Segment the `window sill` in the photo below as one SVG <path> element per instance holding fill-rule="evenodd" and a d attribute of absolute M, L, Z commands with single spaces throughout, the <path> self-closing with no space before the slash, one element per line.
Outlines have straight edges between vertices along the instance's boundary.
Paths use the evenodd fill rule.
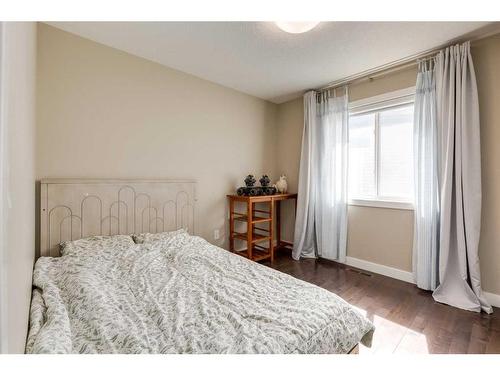
<path fill-rule="evenodd" d="M 370 207 L 385 208 L 403 210 L 414 210 L 414 206 L 412 202 L 396 201 L 375 200 L 363 199 L 351 199 L 348 201 L 348 205 Z"/>

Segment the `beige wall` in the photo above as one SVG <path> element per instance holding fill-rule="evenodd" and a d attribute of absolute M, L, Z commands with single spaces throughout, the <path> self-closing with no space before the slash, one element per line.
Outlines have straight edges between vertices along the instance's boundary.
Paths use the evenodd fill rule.
<path fill-rule="evenodd" d="M 296 193 L 297 191 L 298 182 L 303 126 L 303 102 L 302 97 L 294 100 L 278 105 L 276 128 L 276 151 L 277 149 L 276 157 L 277 173 L 287 175 L 288 191 Z M 282 205 L 282 239 L 292 242 L 294 229 L 294 208 L 292 202 L 284 202 Z"/>
<path fill-rule="evenodd" d="M 2 178 L 5 183 L 2 199 L 2 217 L 6 218 L 5 233 L 0 239 L 3 252 L 2 276 L 1 327 L 1 352 L 16 353 L 24 353 L 28 324 L 28 314 L 30 305 L 32 272 L 35 250 L 34 234 L 35 230 L 34 206 L 35 202 L 35 152 L 35 82 L 36 50 L 36 25 L 32 23 L 12 23 L 8 22 L 3 24 L 2 53 L 2 135 L 6 135 L 6 152 L 0 156 L 6 158 L 8 169 L 2 171 Z"/>
<path fill-rule="evenodd" d="M 197 234 L 218 245 L 227 246 L 226 194 L 235 191 L 249 172 L 259 176 L 267 172 L 274 180 L 274 129 L 276 105 L 162 66 L 39 23 L 38 29 L 37 134 L 37 178 L 54 177 L 143 178 L 197 179 L 198 183 L 197 194 Z M 221 229 L 221 240 L 214 241 L 213 229 Z"/>
<path fill-rule="evenodd" d="M 480 248 L 483 288 L 490 293 L 500 294 L 500 149 L 498 145 L 500 134 L 500 35 L 472 43 L 472 51 L 478 83 L 481 123 L 483 203 L 482 226 Z M 413 235 L 413 211 L 349 206 L 348 256 L 357 258 L 411 272 L 411 258 Z M 278 106 L 277 123 L 279 152 L 277 156 L 277 173 L 284 173 L 290 176 L 292 190 L 296 190 L 299 165 L 303 118 L 302 99 L 297 99 Z M 416 68 L 404 70 L 350 87 L 350 100 L 356 100 L 415 85 Z M 293 223 L 286 223 L 285 232 L 287 237 L 291 239 L 293 232 Z"/>

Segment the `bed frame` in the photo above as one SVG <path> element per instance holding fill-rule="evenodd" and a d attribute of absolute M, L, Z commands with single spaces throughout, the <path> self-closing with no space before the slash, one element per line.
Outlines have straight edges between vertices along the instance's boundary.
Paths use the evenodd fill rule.
<path fill-rule="evenodd" d="M 59 256 L 59 242 L 97 235 L 130 234 L 148 232 L 153 233 L 186 228 L 191 234 L 195 234 L 195 218 L 196 182 L 192 180 L 136 180 L 82 179 L 43 179 L 40 188 L 40 256 Z"/>

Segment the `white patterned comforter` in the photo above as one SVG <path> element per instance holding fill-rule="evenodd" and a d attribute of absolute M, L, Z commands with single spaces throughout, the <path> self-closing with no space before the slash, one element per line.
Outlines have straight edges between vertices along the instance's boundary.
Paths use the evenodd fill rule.
<path fill-rule="evenodd" d="M 37 261 L 34 273 L 34 288 L 30 319 L 30 328 L 26 351 L 30 353 L 346 353 L 359 342 L 369 345 L 374 327 L 366 318 L 338 296 L 323 289 L 228 252 L 212 245 L 201 238 L 180 233 L 164 241 L 119 249 L 112 247 L 95 252 L 82 252 L 56 258 L 44 257 Z"/>

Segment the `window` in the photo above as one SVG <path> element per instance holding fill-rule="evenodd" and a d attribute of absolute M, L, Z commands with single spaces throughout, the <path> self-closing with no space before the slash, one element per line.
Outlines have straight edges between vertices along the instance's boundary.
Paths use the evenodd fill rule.
<path fill-rule="evenodd" d="M 413 194 L 413 127 L 414 91 L 408 89 L 357 102 L 351 104 L 349 123 L 349 169 L 348 192 L 351 204 L 400 208 L 412 208 Z"/>

